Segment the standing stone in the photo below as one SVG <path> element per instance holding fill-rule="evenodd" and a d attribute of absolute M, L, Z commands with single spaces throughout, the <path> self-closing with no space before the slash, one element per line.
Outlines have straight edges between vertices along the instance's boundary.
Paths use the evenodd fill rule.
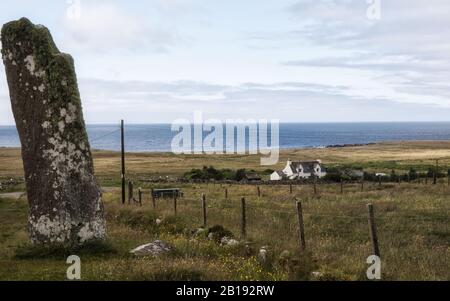
<path fill-rule="evenodd" d="M 101 192 L 93 174 L 93 163 L 84 121 L 73 60 L 70 55 L 59 52 L 47 28 L 33 24 L 27 19 L 23 18 L 4 25 L 1 32 L 3 62 L 5 66 L 13 112 L 22 147 L 22 154 L 30 212 L 29 217 L 29 230 L 32 243 L 61 243 L 75 245 L 106 238 L 106 231 Z"/>

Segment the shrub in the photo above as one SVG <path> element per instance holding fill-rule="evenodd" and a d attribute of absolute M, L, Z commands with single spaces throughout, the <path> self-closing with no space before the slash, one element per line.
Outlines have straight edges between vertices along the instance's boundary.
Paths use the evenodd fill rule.
<path fill-rule="evenodd" d="M 225 180 L 234 180 L 239 181 L 243 179 L 246 173 L 246 169 L 241 169 L 236 171 L 229 169 L 223 169 L 219 170 L 211 166 L 207 167 L 205 166 L 201 169 L 194 169 L 184 174 L 184 178 L 190 180 L 208 180 L 213 179 L 218 181 Z"/>
<path fill-rule="evenodd" d="M 246 170 L 244 169 L 240 169 L 236 171 L 235 178 L 234 180 L 236 181 L 240 181 L 244 179 L 246 174 Z"/>
<path fill-rule="evenodd" d="M 230 238 L 234 237 L 232 232 L 220 225 L 216 225 L 208 229 L 208 236 L 211 232 L 213 237 L 213 238 L 215 241 L 220 243 L 222 238 L 224 237 L 228 237 Z"/>

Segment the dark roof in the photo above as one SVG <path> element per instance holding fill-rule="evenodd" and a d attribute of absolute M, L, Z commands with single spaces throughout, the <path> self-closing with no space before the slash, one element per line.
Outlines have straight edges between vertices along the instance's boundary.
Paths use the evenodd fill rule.
<path fill-rule="evenodd" d="M 306 173 L 312 173 L 316 164 L 320 165 L 322 167 L 321 163 L 318 161 L 302 161 L 304 162 L 298 161 L 300 162 L 292 162 L 290 166 L 291 166 L 291 169 L 295 172 L 299 169 L 300 165 L 303 167 L 303 172 Z"/>
<path fill-rule="evenodd" d="M 255 174 L 246 174 L 245 177 L 246 179 L 251 180 L 261 180 L 261 177 L 259 175 Z"/>

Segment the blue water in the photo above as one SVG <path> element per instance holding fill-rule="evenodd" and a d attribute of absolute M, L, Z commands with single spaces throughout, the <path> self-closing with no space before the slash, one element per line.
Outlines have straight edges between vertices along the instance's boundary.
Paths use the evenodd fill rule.
<path fill-rule="evenodd" d="M 450 122 L 438 122 L 434 123 L 310 123 L 306 124 L 298 123 L 280 124 L 280 148 L 296 148 L 319 147 L 340 144 L 360 144 L 385 141 L 414 140 L 450 140 Z M 139 152 L 171 151 L 171 140 L 177 133 L 171 131 L 170 124 L 150 124 L 148 125 L 126 125 L 126 151 Z M 87 125 L 91 147 L 95 149 L 112 150 L 116 151 L 120 150 L 120 134 L 118 125 Z M 0 126 L 0 147 L 19 147 L 20 143 L 15 126 Z"/>

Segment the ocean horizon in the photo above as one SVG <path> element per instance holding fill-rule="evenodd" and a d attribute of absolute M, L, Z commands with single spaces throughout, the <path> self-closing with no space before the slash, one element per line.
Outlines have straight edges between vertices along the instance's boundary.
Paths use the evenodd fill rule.
<path fill-rule="evenodd" d="M 450 122 L 331 122 L 329 123 L 280 123 L 279 142 L 280 149 L 307 148 L 322 148 L 335 145 L 364 144 L 392 141 L 434 140 L 441 141 L 450 140 Z M 171 123 L 156 123 L 154 124 L 125 124 L 125 144 L 127 152 L 170 152 L 172 139 L 178 133 L 171 130 Z M 87 129 L 92 149 L 116 151 L 120 151 L 120 124 L 88 124 Z M 0 126 L 0 147 L 20 147 L 19 137 L 15 126 Z M 248 150 L 248 129 L 245 137 L 247 141 L 246 146 Z M 203 137 L 207 136 L 209 132 L 204 132 Z M 270 129 L 268 134 L 270 146 Z"/>

